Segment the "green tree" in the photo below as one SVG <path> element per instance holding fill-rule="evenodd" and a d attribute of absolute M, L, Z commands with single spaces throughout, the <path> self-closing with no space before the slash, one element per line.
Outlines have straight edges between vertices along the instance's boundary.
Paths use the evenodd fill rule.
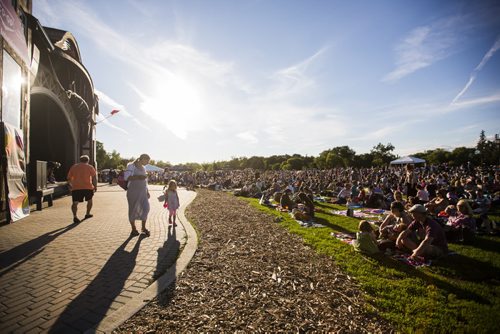
<path fill-rule="evenodd" d="M 104 146 L 102 142 L 98 141 L 96 141 L 96 161 L 97 167 L 98 169 L 102 169 L 105 168 L 101 166 L 104 166 L 106 163 L 108 158 L 107 153 L 104 148 Z"/>
<path fill-rule="evenodd" d="M 379 166 L 387 164 L 391 161 L 395 159 L 395 155 L 391 152 L 396 148 L 390 143 L 386 145 L 381 144 L 383 143 L 379 143 L 375 146 L 374 146 L 370 153 L 372 154 L 373 158 L 372 162 L 374 163 L 372 164 Z"/>

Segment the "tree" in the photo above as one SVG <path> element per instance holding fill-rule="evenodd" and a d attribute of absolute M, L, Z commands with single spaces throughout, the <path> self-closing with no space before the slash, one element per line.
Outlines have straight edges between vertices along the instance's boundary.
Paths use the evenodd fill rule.
<path fill-rule="evenodd" d="M 96 162 L 97 168 L 101 169 L 103 168 L 102 166 L 106 163 L 108 158 L 107 153 L 104 148 L 104 146 L 102 142 L 96 141 Z"/>
<path fill-rule="evenodd" d="M 370 151 L 373 157 L 373 164 L 380 166 L 383 165 L 387 164 L 391 161 L 395 159 L 395 155 L 391 152 L 396 148 L 390 143 L 386 144 L 388 145 L 382 145 L 384 144 L 380 143 L 373 147 L 374 148 Z"/>

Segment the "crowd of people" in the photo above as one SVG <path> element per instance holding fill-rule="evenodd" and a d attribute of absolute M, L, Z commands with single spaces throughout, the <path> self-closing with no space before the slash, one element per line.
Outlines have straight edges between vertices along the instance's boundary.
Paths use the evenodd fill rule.
<path fill-rule="evenodd" d="M 326 170 L 278 171 L 235 170 L 207 172 L 165 172 L 165 179 L 175 179 L 183 186 L 233 191 L 235 195 L 260 198 L 262 205 L 274 201 L 280 210 L 289 212 L 298 220 L 314 220 L 314 201 L 320 199 L 352 207 L 364 207 L 387 210 L 388 216 L 376 225 L 361 220 L 359 228 L 357 248 L 369 252 L 396 249 L 410 251 L 414 257 L 436 258 L 448 253 L 447 241 L 471 243 L 479 229 L 485 233 L 492 232 L 492 223 L 488 218 L 488 212 L 493 204 L 500 204 L 500 172 L 496 166 L 473 167 L 469 165 L 462 166 L 436 165 L 421 166 L 407 165 L 403 167 L 376 167 L 364 169 L 348 168 L 339 168 Z"/>

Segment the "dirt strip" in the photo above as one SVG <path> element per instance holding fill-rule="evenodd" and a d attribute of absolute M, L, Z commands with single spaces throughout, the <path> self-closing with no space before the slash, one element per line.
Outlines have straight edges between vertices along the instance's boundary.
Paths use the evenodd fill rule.
<path fill-rule="evenodd" d="M 303 243 L 301 239 L 288 233 L 285 229 L 273 222 L 273 218 L 253 208 L 245 202 L 226 193 L 200 190 L 199 194 L 187 211 L 187 216 L 200 232 L 200 244 L 197 252 L 189 266 L 174 284 L 158 298 L 121 326 L 116 332 L 299 332 L 355 332 L 386 333 L 392 331 L 391 326 L 376 316 L 364 312 L 361 294 L 354 281 L 341 271 L 330 258 L 317 254 Z"/>

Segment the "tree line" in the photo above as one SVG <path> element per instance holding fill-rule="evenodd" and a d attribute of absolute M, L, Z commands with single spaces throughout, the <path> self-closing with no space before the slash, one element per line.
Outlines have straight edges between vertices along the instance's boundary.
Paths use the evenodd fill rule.
<path fill-rule="evenodd" d="M 267 157 L 255 156 L 249 157 L 234 157 L 227 161 L 216 161 L 208 163 L 186 163 L 175 166 L 175 168 L 190 170 L 202 170 L 206 171 L 243 169 L 250 168 L 260 170 L 299 170 L 312 168 L 325 169 L 343 167 L 367 168 L 375 166 L 385 166 L 398 157 L 393 152 L 395 148 L 391 143 L 384 144 L 379 143 L 368 153 L 358 154 L 348 146 L 339 146 L 323 151 L 317 156 L 303 156 L 299 154 L 287 155 L 274 155 Z M 426 160 L 428 164 L 439 164 L 446 163 L 456 166 L 470 163 L 474 165 L 488 164 L 493 165 L 500 163 L 500 138 L 497 133 L 491 141 L 487 138 L 484 130 L 482 129 L 476 147 L 458 147 L 450 151 L 440 148 L 416 153 L 411 155 Z M 103 143 L 97 142 L 96 160 L 99 169 L 112 168 L 123 169 L 127 163 L 134 160 L 134 158 L 122 158 L 119 153 L 114 150 L 110 153 L 105 151 Z M 170 163 L 160 160 L 151 160 L 151 164 L 162 168 L 173 167 Z"/>

